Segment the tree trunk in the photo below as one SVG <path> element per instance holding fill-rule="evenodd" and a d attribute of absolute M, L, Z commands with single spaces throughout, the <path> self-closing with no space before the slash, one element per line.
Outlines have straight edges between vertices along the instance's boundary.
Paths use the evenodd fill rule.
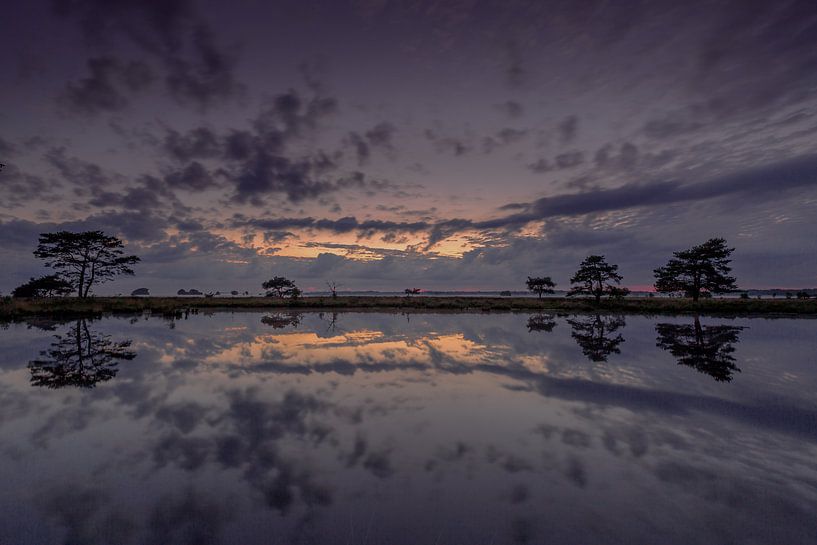
<path fill-rule="evenodd" d="M 697 302 L 700 296 L 701 286 L 701 279 L 699 273 L 695 273 L 693 277 L 693 288 L 692 293 L 694 302 Z"/>
<path fill-rule="evenodd" d="M 83 298 L 83 292 L 85 273 L 85 266 L 83 263 L 80 273 L 77 290 L 77 294 L 79 298 Z"/>
<path fill-rule="evenodd" d="M 87 287 L 85 289 L 84 297 L 87 297 L 90 289 L 94 281 L 95 277 L 95 268 L 96 264 L 92 262 L 91 270 L 91 274 L 87 284 Z"/>

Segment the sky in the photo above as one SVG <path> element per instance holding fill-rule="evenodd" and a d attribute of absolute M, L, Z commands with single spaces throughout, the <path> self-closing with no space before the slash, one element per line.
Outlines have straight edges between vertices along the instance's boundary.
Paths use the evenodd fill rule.
<path fill-rule="evenodd" d="M 134 275 L 97 288 L 102 295 L 148 286 L 155 295 L 180 289 L 260 291 L 263 280 L 286 275 L 307 291 L 324 290 L 331 280 L 343 290 L 523 290 L 526 276 L 551 276 L 562 290 L 584 256 L 601 253 L 620 267 L 623 284 L 639 290 L 652 284 L 654 270 L 679 250 L 722 236 L 735 248 L 733 267 L 741 288 L 817 287 L 817 5 L 812 1 L 704 1 L 352 0 L 280 1 L 174 0 L 34 0 L 6 5 L 0 25 L 0 164 L 0 291 L 6 293 L 30 277 L 48 272 L 32 255 L 39 232 L 100 229 L 124 239 L 128 251 L 142 257 Z"/>

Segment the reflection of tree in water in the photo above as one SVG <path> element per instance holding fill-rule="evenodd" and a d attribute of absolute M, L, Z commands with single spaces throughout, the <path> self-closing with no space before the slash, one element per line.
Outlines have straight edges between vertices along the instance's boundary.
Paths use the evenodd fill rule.
<path fill-rule="evenodd" d="M 557 324 L 552 314 L 544 314 L 540 313 L 540 314 L 531 315 L 527 322 L 527 326 L 528 332 L 540 331 L 543 332 L 551 332 Z"/>
<path fill-rule="evenodd" d="M 97 383 L 109 380 L 117 374 L 119 360 L 133 360 L 137 354 L 130 350 L 131 340 L 115 342 L 108 336 L 94 332 L 89 328 L 86 320 L 81 319 L 68 329 L 64 335 L 55 335 L 56 341 L 52 343 L 50 349 L 40 352 L 42 359 L 32 360 L 28 365 L 31 372 L 31 384 L 55 389 L 67 386 L 86 388 L 93 388 Z"/>
<path fill-rule="evenodd" d="M 655 328 L 658 335 L 656 343 L 658 347 L 669 351 L 677 360 L 679 364 L 692 367 L 698 371 L 712 376 L 716 381 L 730 382 L 734 372 L 740 372 L 732 355 L 735 350 L 733 344 L 739 342 L 739 334 L 743 327 L 722 325 L 714 326 L 702 326 L 697 315 L 693 324 L 683 325 L 664 323 L 656 324 Z"/>
<path fill-rule="evenodd" d="M 624 317 L 620 316 L 597 315 L 579 317 L 567 320 L 572 329 L 572 336 L 580 347 L 587 358 L 595 362 L 605 362 L 610 354 L 620 354 L 619 345 L 625 340 L 621 334 L 616 334 L 617 330 L 626 325 Z"/>
<path fill-rule="evenodd" d="M 288 326 L 297 327 L 301 321 L 301 315 L 294 313 L 274 313 L 263 317 L 261 320 L 263 324 L 270 326 L 275 329 L 282 329 Z"/>
<path fill-rule="evenodd" d="M 326 331 L 333 334 L 336 332 L 338 313 L 333 311 L 327 320 L 323 311 L 318 314 L 319 319 L 323 321 L 327 321 L 328 325 Z"/>

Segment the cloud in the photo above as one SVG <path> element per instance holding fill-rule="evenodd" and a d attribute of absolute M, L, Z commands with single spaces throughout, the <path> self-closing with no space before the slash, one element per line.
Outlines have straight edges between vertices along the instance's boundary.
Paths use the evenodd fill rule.
<path fill-rule="evenodd" d="M 522 116 L 524 112 L 524 107 L 518 102 L 513 100 L 509 100 L 497 105 L 497 109 L 510 118 L 516 119 Z"/>
<path fill-rule="evenodd" d="M 504 68 L 505 83 L 512 89 L 517 89 L 525 86 L 529 78 L 529 72 L 524 63 L 518 44 L 514 41 L 509 41 L 505 47 L 506 61 Z"/>
<path fill-rule="evenodd" d="M 249 227 L 267 230 L 304 229 L 313 229 L 330 231 L 339 234 L 357 231 L 362 232 L 370 231 L 385 232 L 420 232 L 429 228 L 429 224 L 425 222 L 397 222 L 381 220 L 359 220 L 352 215 L 334 220 L 326 219 L 317 219 L 312 217 L 267 219 L 253 218 L 247 218 L 239 215 L 233 218 L 232 225 L 238 227 Z"/>
<path fill-rule="evenodd" d="M 528 131 L 523 129 L 505 128 L 498 131 L 493 135 L 483 139 L 483 152 L 487 154 L 492 152 L 497 149 L 520 142 L 528 135 Z"/>
<path fill-rule="evenodd" d="M 611 189 L 600 189 L 577 193 L 542 198 L 522 206 L 528 212 L 474 224 L 478 226 L 501 226 L 560 216 L 570 216 L 648 206 L 658 206 L 681 202 L 698 201 L 741 194 L 751 195 L 755 199 L 764 196 L 780 195 L 787 189 L 808 187 L 817 185 L 817 155 L 808 155 L 776 163 L 759 166 L 715 177 L 706 182 L 686 183 L 676 180 L 659 181 L 648 183 L 632 183 Z M 514 203 L 507 208 L 520 208 L 520 204 Z"/>
<path fill-rule="evenodd" d="M 603 169 L 625 170 L 631 170 L 636 167 L 639 161 L 639 152 L 638 147 L 629 142 L 621 144 L 617 154 L 613 145 L 608 144 L 597 150 L 594 156 L 594 162 L 596 166 Z"/>
<path fill-rule="evenodd" d="M 387 122 L 381 122 L 376 125 L 366 132 L 365 136 L 368 142 L 371 146 L 393 151 L 394 147 L 393 137 L 397 130 L 395 126 Z"/>
<path fill-rule="evenodd" d="M 56 0 L 53 5 L 58 16 L 76 19 L 87 42 L 96 48 L 109 47 L 108 43 L 126 40 L 145 54 L 159 62 L 163 68 L 165 85 L 171 97 L 181 104 L 188 104 L 199 110 L 204 110 L 215 103 L 243 95 L 245 87 L 235 79 L 236 55 L 216 43 L 212 30 L 195 11 L 192 3 L 187 0 L 150 0 L 142 1 L 128 0 L 113 2 L 102 0 Z M 86 111 L 117 110 L 123 107 L 123 96 L 113 89 L 109 67 L 95 70 L 92 63 L 92 76 L 79 87 L 69 90 Z M 129 70 L 131 81 L 139 75 L 144 75 L 144 69 Z"/>
<path fill-rule="evenodd" d="M 702 121 L 696 120 L 687 113 L 670 113 L 662 117 L 649 120 L 644 124 L 643 131 L 646 136 L 655 139 L 666 139 L 675 137 L 699 130 L 705 125 Z"/>
<path fill-rule="evenodd" d="M 162 143 L 162 151 L 175 161 L 186 162 L 196 159 L 205 159 L 217 157 L 223 152 L 219 136 L 213 131 L 206 127 L 199 127 L 182 134 L 175 130 L 168 130 Z"/>
<path fill-rule="evenodd" d="M 578 117 L 575 115 L 570 115 L 563 119 L 558 126 L 558 132 L 561 144 L 567 144 L 574 141 L 578 132 Z"/>
<path fill-rule="evenodd" d="M 372 178 L 362 172 L 345 170 L 342 163 L 344 156 L 343 150 L 327 151 L 301 145 L 315 137 L 321 124 L 338 110 L 337 100 L 317 95 L 307 98 L 292 89 L 266 101 L 251 123 L 251 129 L 233 129 L 220 133 L 204 126 L 182 133 L 171 129 L 167 131 L 160 145 L 160 151 L 174 162 L 183 166 L 170 168 L 164 179 L 172 187 L 199 190 L 222 185 L 230 191 L 229 199 L 235 203 L 262 206 L 269 195 L 284 194 L 292 202 L 314 199 L 345 189 L 384 190 L 396 187 L 386 181 Z M 393 151 L 392 137 L 396 129 L 388 123 L 380 123 L 362 135 L 355 132 L 349 133 L 342 144 L 354 150 L 358 165 L 367 162 L 372 149 L 382 149 L 389 153 Z"/>
<path fill-rule="evenodd" d="M 81 196 L 98 193 L 113 183 L 113 177 L 108 174 L 97 164 L 85 161 L 75 157 L 68 157 L 66 147 L 59 147 L 49 149 L 45 156 L 47 163 L 54 167 L 63 179 L 75 187 L 75 192 Z"/>
<path fill-rule="evenodd" d="M 5 159 L 17 153 L 17 147 L 10 142 L 0 137 L 0 158 Z"/>
<path fill-rule="evenodd" d="M 189 103 L 201 109 L 205 109 L 214 103 L 242 95 L 245 91 L 245 86 L 237 81 L 234 74 L 236 61 L 235 55 L 220 49 L 216 44 L 211 29 L 199 23 L 193 32 L 192 41 L 193 58 L 170 57 L 166 62 L 167 66 L 166 85 L 171 95 L 180 103 Z"/>
<path fill-rule="evenodd" d="M 88 115 L 93 115 L 103 112 L 114 112 L 124 110 L 129 104 L 128 94 L 137 93 L 149 87 L 154 80 L 154 76 L 150 68 L 145 63 L 134 61 L 125 63 L 113 57 L 105 56 L 92 58 L 87 61 L 90 75 L 76 83 L 68 83 L 60 98 L 60 103 L 70 111 Z"/>
<path fill-rule="evenodd" d="M 15 164 L 6 164 L 0 171 L 0 207 L 10 209 L 18 208 L 26 205 L 35 200 L 43 202 L 50 202 L 57 198 L 55 192 L 61 185 L 57 182 L 23 172 Z"/>
<path fill-rule="evenodd" d="M 543 173 L 558 170 L 572 169 L 584 163 L 584 154 L 580 151 L 576 150 L 559 154 L 554 157 L 552 161 L 542 158 L 528 165 L 527 168 L 535 173 Z"/>
<path fill-rule="evenodd" d="M 220 185 L 208 170 L 198 161 L 195 161 L 190 163 L 183 169 L 168 173 L 164 178 L 165 181 L 171 188 L 184 189 L 192 191 L 202 191 Z"/>
<path fill-rule="evenodd" d="M 556 155 L 554 159 L 557 169 L 569 169 L 581 165 L 584 161 L 584 156 L 582 152 L 578 151 L 572 151 Z"/>
<path fill-rule="evenodd" d="M 427 129 L 423 133 L 425 138 L 433 144 L 434 148 L 437 153 L 449 153 L 457 157 L 466 155 L 472 150 L 472 146 L 467 141 L 463 139 L 447 136 L 441 136 L 435 130 Z"/>

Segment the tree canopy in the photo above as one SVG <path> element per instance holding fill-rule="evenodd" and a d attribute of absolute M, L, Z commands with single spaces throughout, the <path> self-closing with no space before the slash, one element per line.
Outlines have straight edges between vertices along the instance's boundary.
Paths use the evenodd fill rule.
<path fill-rule="evenodd" d="M 734 249 L 728 247 L 724 238 L 712 238 L 706 242 L 690 249 L 673 253 L 674 257 L 664 266 L 654 270 L 656 280 L 655 285 L 656 291 L 666 293 L 676 293 L 680 292 L 696 301 L 703 295 L 732 292 L 737 289 L 736 279 L 731 276 L 730 257 Z"/>
<path fill-rule="evenodd" d="M 79 297 L 88 297 L 94 284 L 105 282 L 120 274 L 133 275 L 132 266 L 141 260 L 137 256 L 125 255 L 123 242 L 118 238 L 106 235 L 101 231 L 73 232 L 61 231 L 53 233 L 44 233 L 39 236 L 39 245 L 34 252 L 35 256 L 46 261 L 46 266 L 55 269 L 60 277 L 71 285 Z"/>
<path fill-rule="evenodd" d="M 590 255 L 579 266 L 578 270 L 571 279 L 572 287 L 566 296 L 581 295 L 589 295 L 595 297 L 597 303 L 605 295 L 612 297 L 624 297 L 630 290 L 618 286 L 623 277 L 617 273 L 618 265 L 607 263 L 603 255 Z"/>
<path fill-rule="evenodd" d="M 528 290 L 537 294 L 540 299 L 543 294 L 553 294 L 556 283 L 549 277 L 528 277 L 526 283 Z"/>
<path fill-rule="evenodd" d="M 74 289 L 72 285 L 57 275 L 48 275 L 37 278 L 31 278 L 29 281 L 14 289 L 12 293 L 12 297 L 23 298 L 36 298 L 41 297 L 64 296 L 70 294 Z"/>
<path fill-rule="evenodd" d="M 262 284 L 263 289 L 267 290 L 266 297 L 290 298 L 295 299 L 301 295 L 301 290 L 296 286 L 294 282 L 284 277 L 276 276 Z"/>

